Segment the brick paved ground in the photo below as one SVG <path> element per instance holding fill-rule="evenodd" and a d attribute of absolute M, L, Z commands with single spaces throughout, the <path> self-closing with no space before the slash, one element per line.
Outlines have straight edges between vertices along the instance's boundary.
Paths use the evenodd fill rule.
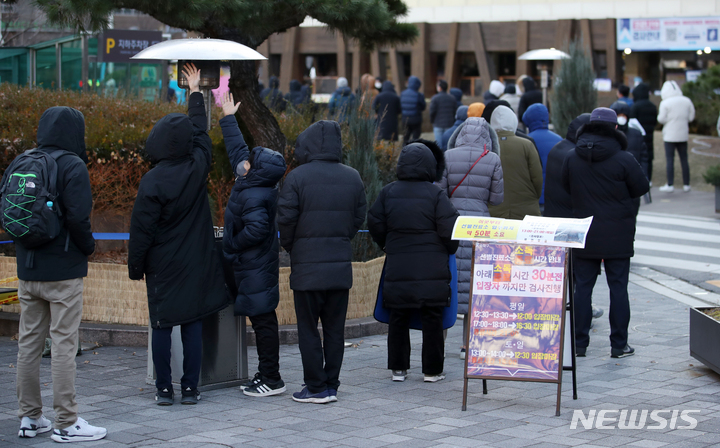
<path fill-rule="evenodd" d="M 81 415 L 93 424 L 107 426 L 109 434 L 104 441 L 87 443 L 82 446 L 129 447 L 149 446 L 162 447 L 322 447 L 341 446 L 364 447 L 397 446 L 469 447 L 490 446 L 506 447 L 577 446 L 700 447 L 720 444 L 720 377 L 689 356 L 687 306 L 631 283 L 630 288 L 632 311 L 630 342 L 637 350 L 637 356 L 618 360 L 609 358 L 609 328 L 606 316 L 596 323 L 587 357 L 578 359 L 579 400 L 572 401 L 569 372 L 565 374 L 562 415 L 554 417 L 556 385 L 513 382 L 490 382 L 490 394 L 482 397 L 480 381 L 471 381 L 468 411 L 462 413 L 462 362 L 457 355 L 461 342 L 461 324 L 450 330 L 447 343 L 446 380 L 435 384 L 421 382 L 419 332 L 413 332 L 412 370 L 406 383 L 392 383 L 386 368 L 386 337 L 376 336 L 351 341 L 358 345 L 347 350 L 337 403 L 322 405 L 294 403 L 289 396 L 303 383 L 298 346 L 281 347 L 281 371 L 290 390 L 284 395 L 260 399 L 243 396 L 236 388 L 204 392 L 201 405 L 160 408 L 153 403 L 153 388 L 145 384 L 147 351 L 134 348 L 102 347 L 79 358 L 77 386 Z M 646 429 L 638 430 L 569 428 L 574 409 L 619 409 L 652 410 L 670 409 L 702 411 L 693 415 L 699 422 L 695 430 Z M 16 342 L 0 337 L 0 447 L 31 446 L 55 446 L 46 433 L 33 439 L 17 439 L 15 372 Z M 48 417 L 53 418 L 49 360 L 43 360 L 43 394 Z M 599 279 L 594 302 L 607 310 L 607 290 L 603 279 Z M 251 347 L 251 365 L 255 365 L 255 356 Z"/>

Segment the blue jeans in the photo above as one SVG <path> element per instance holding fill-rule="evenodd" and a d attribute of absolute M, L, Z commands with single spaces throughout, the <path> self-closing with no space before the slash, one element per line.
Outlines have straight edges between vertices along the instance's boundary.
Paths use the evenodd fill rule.
<path fill-rule="evenodd" d="M 444 133 L 448 128 L 433 127 L 433 129 L 435 140 L 439 145 L 442 141 L 442 137 Z"/>

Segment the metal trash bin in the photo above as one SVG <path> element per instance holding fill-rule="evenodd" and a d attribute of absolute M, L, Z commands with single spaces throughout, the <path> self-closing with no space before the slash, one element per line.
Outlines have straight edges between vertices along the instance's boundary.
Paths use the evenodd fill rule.
<path fill-rule="evenodd" d="M 203 349 L 200 376 L 198 386 L 199 390 L 210 390 L 220 388 L 237 386 L 248 378 L 248 361 L 247 354 L 246 321 L 244 316 L 234 316 L 234 307 L 230 305 L 217 313 L 202 319 L 202 339 Z M 172 332 L 171 365 L 173 382 L 179 384 L 183 373 L 182 363 L 183 359 L 182 344 L 180 326 L 175 326 Z M 148 365 L 147 384 L 155 384 L 155 371 L 152 359 L 152 329 L 149 325 L 148 340 Z M 222 228 L 215 228 L 216 246 L 221 252 L 222 248 Z M 228 273 L 232 277 L 232 270 L 223 267 L 228 282 Z M 234 288 L 234 277 L 230 279 Z"/>

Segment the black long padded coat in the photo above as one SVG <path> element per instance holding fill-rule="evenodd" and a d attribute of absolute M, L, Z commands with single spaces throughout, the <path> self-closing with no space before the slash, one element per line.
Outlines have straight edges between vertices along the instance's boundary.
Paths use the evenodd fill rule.
<path fill-rule="evenodd" d="M 587 113 L 578 116 L 569 124 L 566 136 L 566 138 L 557 143 L 550 151 L 547 159 L 545 183 L 545 206 L 543 215 L 548 217 L 573 218 L 571 198 L 569 194 L 564 188 L 562 182 L 562 177 L 563 165 L 568 153 L 575 148 L 577 137 L 577 132 L 581 126 L 589 122 L 591 114 Z"/>
<path fill-rule="evenodd" d="M 372 106 L 377 115 L 377 119 L 378 139 L 396 141 L 398 140 L 398 116 L 401 112 L 400 98 L 397 94 L 393 85 L 390 81 L 384 81 L 382 87 L 381 93 L 377 95 L 373 101 Z"/>
<path fill-rule="evenodd" d="M 131 219 L 128 264 L 130 278 L 137 280 L 146 277 L 150 322 L 153 328 L 164 328 L 194 321 L 217 312 L 228 305 L 221 264 L 222 255 L 215 242 L 206 184 L 212 160 L 211 140 L 206 130 L 206 117 L 202 93 L 192 93 L 189 99 L 188 115 L 176 113 L 165 116 L 155 124 L 146 143 L 146 150 L 155 165 L 141 180 Z"/>
<path fill-rule="evenodd" d="M 626 151 L 627 143 L 625 135 L 608 123 L 590 122 L 579 129 L 577 136 L 577 144 L 575 149 L 569 152 L 563 166 L 562 180 L 565 190 L 570 194 L 574 217 L 579 218 L 594 217 L 587 236 L 585 249 L 575 249 L 574 256 L 582 258 L 604 259 L 629 258 L 634 255 L 633 246 L 636 227 L 636 207 L 633 199 L 641 196 L 649 191 L 649 183 L 636 159 Z"/>
<path fill-rule="evenodd" d="M 279 242 L 277 234 L 276 217 L 278 193 L 277 184 L 284 174 L 286 169 L 285 161 L 282 155 L 268 148 L 258 147 L 252 149 L 252 167 L 246 176 L 237 178 L 232 190 L 225 213 L 225 226 L 223 238 L 223 251 L 227 260 L 231 262 L 238 291 L 235 301 L 235 315 L 255 316 L 273 311 L 279 303 Z M 234 116 L 230 115 L 220 120 L 223 136 L 231 164 L 234 168 L 251 156 Z"/>
<path fill-rule="evenodd" d="M 363 183 L 358 172 L 354 169 L 341 163 L 342 157 L 342 146 L 340 126 L 337 122 L 324 120 L 315 123 L 301 133 L 296 142 L 295 158 L 301 164 L 287 175 L 279 196 L 277 220 L 280 232 L 281 245 L 290 253 L 291 263 L 290 286 L 292 290 L 309 291 L 343 290 L 352 288 L 352 253 L 351 242 L 364 222 L 366 213 L 366 198 Z"/>
<path fill-rule="evenodd" d="M 398 161 L 397 170 L 398 180 L 384 187 L 368 213 L 368 225 L 372 238 L 386 253 L 385 275 L 383 292 L 384 306 L 388 308 L 415 308 L 437 306 L 445 307 L 449 305 L 451 275 L 448 265 L 448 256 L 456 252 L 459 242 L 451 240 L 453 226 L 459 214 L 444 191 L 432 182 L 441 180 L 445 164 L 442 150 L 433 142 L 421 140 L 411 143 L 403 148 Z"/>

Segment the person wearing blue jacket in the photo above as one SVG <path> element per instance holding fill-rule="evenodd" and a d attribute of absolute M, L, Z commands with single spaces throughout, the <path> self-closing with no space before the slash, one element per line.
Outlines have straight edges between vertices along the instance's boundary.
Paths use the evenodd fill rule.
<path fill-rule="evenodd" d="M 404 144 L 406 144 L 411 140 L 419 139 L 421 133 L 422 119 L 422 113 L 426 107 L 425 97 L 419 90 L 421 86 L 421 82 L 419 78 L 415 76 L 411 76 L 408 80 L 408 88 L 403 91 L 400 96 L 403 127 L 405 128 L 404 137 Z"/>
<path fill-rule="evenodd" d="M 456 87 L 452 87 L 454 88 L 450 88 L 449 93 L 451 95 L 456 99 L 458 107 L 460 107 L 464 104 L 462 104 L 462 99 L 463 93 L 461 89 Z"/>
<path fill-rule="evenodd" d="M 223 252 L 226 259 L 232 263 L 237 290 L 234 309 L 236 315 L 249 317 L 255 334 L 259 363 L 258 371 L 252 379 L 240 387 L 245 395 L 259 397 L 275 395 L 285 392 L 286 387 L 279 373 L 279 345 L 278 322 L 275 310 L 279 302 L 279 245 L 276 217 L 278 197 L 277 185 L 287 169 L 283 155 L 268 148 L 256 147 L 249 151 L 235 117 L 239 104 L 234 104 L 232 96 L 226 93 L 223 102 L 224 117 L 219 121 L 231 164 L 236 178 L 225 213 L 225 225 L 223 239 Z"/>
<path fill-rule="evenodd" d="M 457 110 L 455 116 L 456 120 L 452 127 L 448 129 L 444 132 L 442 137 L 441 142 L 438 142 L 441 149 L 445 152 L 448 148 L 448 143 L 451 137 L 455 131 L 459 126 L 465 122 L 468 117 L 468 106 L 460 106 Z"/>
<path fill-rule="evenodd" d="M 337 80 L 337 89 L 333 94 L 328 104 L 328 108 L 330 117 L 341 123 L 347 120 L 352 109 L 354 107 L 356 98 L 349 87 L 347 79 L 344 77 L 339 77 Z"/>
<path fill-rule="evenodd" d="M 522 119 L 529 131 L 528 135 L 534 140 L 541 159 L 543 176 L 543 189 L 539 201 L 540 206 L 544 206 L 544 197 L 546 170 L 548 155 L 551 149 L 558 143 L 563 140 L 562 137 L 548 129 L 549 123 L 549 113 L 547 107 L 539 102 L 530 106 L 523 115 Z"/>

